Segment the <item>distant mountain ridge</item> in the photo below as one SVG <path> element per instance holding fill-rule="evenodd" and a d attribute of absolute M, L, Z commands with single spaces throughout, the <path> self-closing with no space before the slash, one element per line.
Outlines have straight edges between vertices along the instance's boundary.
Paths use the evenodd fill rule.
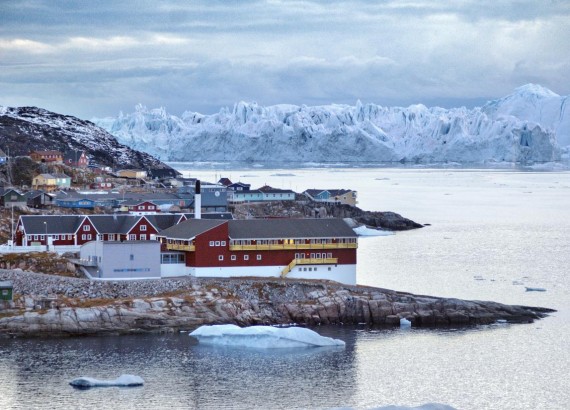
<path fill-rule="evenodd" d="M 84 150 L 92 161 L 101 165 L 112 166 L 119 168 L 170 168 L 158 160 L 145 152 L 139 152 L 120 143 L 108 132 L 89 121 L 85 121 L 75 117 L 59 114 L 35 107 L 0 107 L 0 148 L 14 156 L 26 156 L 33 150 L 57 150 L 63 152 L 70 150 Z"/>
<path fill-rule="evenodd" d="M 224 108 L 217 114 L 205 115 L 187 111 L 180 117 L 168 114 L 163 108 L 150 110 L 138 104 L 133 114 L 120 114 L 118 118 L 92 119 L 95 123 L 108 131 L 122 143 L 166 161 L 322 162 L 396 162 L 430 163 L 543 162 L 558 161 L 567 154 L 570 143 L 570 114 L 566 97 L 562 97 L 539 85 L 529 84 L 518 88 L 509 96 L 489 102 L 482 107 L 468 109 L 464 107 L 448 109 L 436 107 L 428 108 L 421 104 L 404 107 L 384 107 L 372 104 L 314 106 L 279 105 L 264 107 L 254 103 L 238 102 L 231 110 Z"/>

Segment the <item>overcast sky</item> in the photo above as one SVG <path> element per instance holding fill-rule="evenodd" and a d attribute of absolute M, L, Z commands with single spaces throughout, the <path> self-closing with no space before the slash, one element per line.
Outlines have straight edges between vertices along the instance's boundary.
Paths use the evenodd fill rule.
<path fill-rule="evenodd" d="M 516 87 L 529 83 L 538 83 L 562 95 L 570 95 L 570 0 L 493 0 L 279 1 L 160 1 L 0 0 L 0 105 L 11 106 L 33 105 L 87 119 L 132 112 L 137 102 L 152 108 L 162 106 L 176 116 L 187 110 L 210 114 L 241 100 L 267 105 L 282 103 L 314 105 L 337 103 L 354 105 L 357 100 L 390 106 L 419 103 L 446 107 L 464 105 L 470 107 L 511 93 Z"/>

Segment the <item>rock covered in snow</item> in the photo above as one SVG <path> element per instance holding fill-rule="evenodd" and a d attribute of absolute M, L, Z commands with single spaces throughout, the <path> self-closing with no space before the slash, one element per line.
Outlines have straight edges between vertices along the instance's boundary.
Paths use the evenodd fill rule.
<path fill-rule="evenodd" d="M 270 348 L 299 348 L 314 347 L 337 346 L 345 346 L 345 341 L 322 336 L 312 330 L 305 328 L 295 327 L 281 328 L 269 326 L 252 326 L 242 328 L 238 326 L 229 324 L 227 325 L 211 325 L 201 326 L 189 335 L 195 337 L 200 343 L 225 346 L 259 348 L 265 349 Z"/>
<path fill-rule="evenodd" d="M 121 115 L 117 118 L 97 119 L 92 120 L 113 134 L 121 143 L 168 161 L 323 162 L 391 162 L 395 161 L 429 163 L 447 162 L 476 163 L 492 161 L 503 162 L 544 162 L 561 160 L 560 146 L 570 145 L 570 121 L 567 112 L 567 97 L 562 97 L 540 86 L 529 85 L 519 88 L 511 95 L 474 109 L 461 108 L 445 109 L 437 107 L 428 108 L 421 104 L 408 107 L 384 107 L 372 104 L 314 106 L 279 105 L 264 107 L 251 103 L 240 102 L 234 105 L 233 110 L 225 109 L 213 115 L 185 112 L 181 118 L 166 113 L 164 109 L 149 110 L 139 105 L 133 114 Z"/>

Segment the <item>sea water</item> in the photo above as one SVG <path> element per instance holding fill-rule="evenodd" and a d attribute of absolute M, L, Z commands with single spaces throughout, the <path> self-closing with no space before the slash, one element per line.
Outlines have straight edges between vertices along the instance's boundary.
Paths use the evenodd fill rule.
<path fill-rule="evenodd" d="M 534 172 L 510 170 L 382 169 L 306 169 L 283 170 L 250 169 L 218 171 L 177 166 L 187 175 L 214 182 L 221 176 L 252 184 L 252 189 L 266 184 L 297 191 L 312 188 L 350 188 L 358 191 L 359 207 L 369 210 L 390 210 L 431 226 L 390 236 L 361 238 L 358 245 L 358 283 L 423 294 L 555 308 L 559 311 L 545 319 L 526 325 L 499 324 L 468 329 L 375 329 L 365 326 L 317 327 L 319 334 L 346 341 L 345 349 L 297 349 L 281 352 L 201 346 L 185 333 L 180 334 L 56 339 L 0 339 L 0 397 L 2 408 L 37 409 L 69 408 L 96 409 L 164 408 L 321 409 L 340 407 L 367 408 L 392 405 L 414 406 L 435 401 L 461 409 L 568 409 L 570 404 L 567 375 L 570 364 L 570 280 L 567 275 L 570 258 L 570 172 Z M 144 387 L 74 390 L 67 382 L 82 375 L 109 380 L 125 373 L 141 376 L 145 381 Z M 527 292 L 524 286 L 545 288 L 546 292 Z"/>

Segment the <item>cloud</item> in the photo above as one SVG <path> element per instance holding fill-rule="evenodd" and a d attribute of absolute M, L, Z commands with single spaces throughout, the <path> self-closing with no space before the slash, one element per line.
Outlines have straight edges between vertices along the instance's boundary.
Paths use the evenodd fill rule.
<path fill-rule="evenodd" d="M 103 0 L 86 6 L 83 2 L 52 2 L 37 0 L 0 4 L 0 105 L 34 104 L 87 118 L 115 114 L 120 110 L 129 111 L 140 101 L 148 106 L 164 106 L 175 113 L 191 110 L 209 113 L 240 100 L 254 100 L 262 104 L 290 103 L 301 104 L 354 103 L 357 99 L 387 105 L 404 105 L 421 102 L 444 105 L 452 102 L 470 104 L 481 99 L 499 97 L 530 81 L 550 87 L 559 94 L 570 94 L 567 78 L 570 61 L 570 43 L 566 40 L 570 27 L 570 3 L 566 1 L 507 0 L 500 2 L 488 0 L 455 2 L 418 0 L 357 1 L 257 0 L 234 2 L 140 1 L 135 8 L 132 3 Z"/>

